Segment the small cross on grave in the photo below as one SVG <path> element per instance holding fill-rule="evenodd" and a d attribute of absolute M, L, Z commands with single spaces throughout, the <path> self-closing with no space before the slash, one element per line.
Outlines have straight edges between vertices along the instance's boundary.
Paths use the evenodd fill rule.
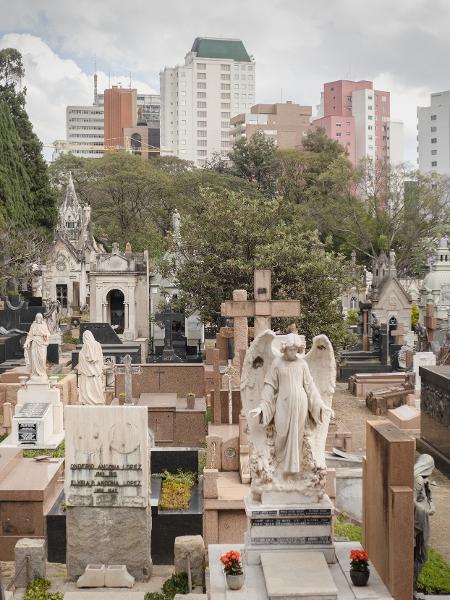
<path fill-rule="evenodd" d="M 229 359 L 227 368 L 224 373 L 224 375 L 227 379 L 228 383 L 228 423 L 231 425 L 233 421 L 233 404 L 232 400 L 233 382 L 239 377 L 240 373 L 239 369 L 232 365 Z"/>
<path fill-rule="evenodd" d="M 173 348 L 172 337 L 172 326 L 173 322 L 174 312 L 171 307 L 169 302 L 167 302 L 166 307 L 161 314 L 163 318 L 164 322 L 164 346 L 163 351 L 161 357 L 158 358 L 158 362 L 181 362 L 181 358 L 177 356 Z"/>
<path fill-rule="evenodd" d="M 124 374 L 125 402 L 125 404 L 133 404 L 132 383 L 132 376 L 138 374 L 142 372 L 140 365 L 132 365 L 132 358 L 128 353 L 123 359 L 123 365 L 114 365 L 114 370 L 115 374 Z"/>
<path fill-rule="evenodd" d="M 264 270 L 255 270 L 254 277 L 254 300 L 237 300 L 225 301 L 221 306 L 221 316 L 234 318 L 239 317 L 254 317 L 254 330 L 255 337 L 267 329 L 271 329 L 271 319 L 275 317 L 298 317 L 300 314 L 300 302 L 296 300 L 284 300 L 280 301 L 272 300 L 271 295 L 271 270 L 266 269 Z"/>

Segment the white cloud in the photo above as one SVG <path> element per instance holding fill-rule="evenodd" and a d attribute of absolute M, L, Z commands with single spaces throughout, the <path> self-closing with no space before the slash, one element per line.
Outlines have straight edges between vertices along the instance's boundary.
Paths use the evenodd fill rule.
<path fill-rule="evenodd" d="M 26 108 L 34 127 L 36 133 L 43 143 L 46 158 L 50 158 L 52 150 L 51 145 L 55 139 L 65 139 L 65 120 L 66 106 L 73 104 L 91 104 L 93 100 L 93 79 L 91 74 L 84 73 L 74 60 L 61 58 L 41 39 L 33 35 L 10 33 L 0 38 L 0 48 L 11 47 L 17 48 L 22 54 L 25 70 L 25 77 L 22 83 L 27 87 Z M 98 72 L 98 88 L 99 92 L 103 91 L 109 82 L 108 75 L 102 72 Z M 156 93 L 149 85 L 140 81 L 132 81 L 132 85 L 143 92 Z M 111 85 L 120 82 L 125 86 L 129 80 L 129 74 L 111 76 Z"/>

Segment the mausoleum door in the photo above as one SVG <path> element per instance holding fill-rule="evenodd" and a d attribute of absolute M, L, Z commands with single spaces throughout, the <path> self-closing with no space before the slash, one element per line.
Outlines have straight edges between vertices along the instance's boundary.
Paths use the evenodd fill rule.
<path fill-rule="evenodd" d="M 114 327 L 116 333 L 122 334 L 124 332 L 125 324 L 125 312 L 124 295 L 122 291 L 117 289 L 109 290 L 107 297 L 108 307 L 108 315 L 110 324 Z"/>

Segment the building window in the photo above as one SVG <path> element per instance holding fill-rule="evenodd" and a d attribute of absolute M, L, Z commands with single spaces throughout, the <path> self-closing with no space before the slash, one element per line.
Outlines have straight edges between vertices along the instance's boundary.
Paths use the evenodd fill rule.
<path fill-rule="evenodd" d="M 368 115 L 368 120 L 373 120 L 373 116 L 372 115 Z"/>
<path fill-rule="evenodd" d="M 230 90 L 230 84 L 226 84 L 222 83 L 221 86 L 221 90 Z"/>
<path fill-rule="evenodd" d="M 230 127 L 230 123 L 227 121 L 222 121 L 221 124 L 221 128 L 228 128 Z"/>
<path fill-rule="evenodd" d="M 207 150 L 197 150 L 197 155 L 200 156 L 207 156 Z"/>
<path fill-rule="evenodd" d="M 229 137 L 229 131 L 221 131 L 221 138 L 224 139 L 228 139 Z"/>
<path fill-rule="evenodd" d="M 206 89 L 206 82 L 197 82 L 197 88 L 200 89 Z"/>
<path fill-rule="evenodd" d="M 339 132 L 337 132 L 336 135 L 336 137 L 341 137 L 341 133 Z"/>
<path fill-rule="evenodd" d="M 432 161 L 431 164 L 432 167 L 437 167 L 437 161 Z"/>
<path fill-rule="evenodd" d="M 432 121 L 433 121 L 437 119 L 437 115 L 431 115 L 431 117 L 430 117 Z"/>
<path fill-rule="evenodd" d="M 230 93 L 221 93 L 221 99 L 224 100 L 229 100 L 231 96 Z"/>
<path fill-rule="evenodd" d="M 230 75 L 228 74 L 221 74 L 221 80 L 223 81 L 230 80 Z"/>
<path fill-rule="evenodd" d="M 197 98 L 206 98 L 206 92 L 197 92 Z"/>
<path fill-rule="evenodd" d="M 207 111 L 197 111 L 197 117 L 203 117 L 203 118 L 207 116 Z"/>
<path fill-rule="evenodd" d="M 221 147 L 224 148 L 230 148 L 232 144 L 231 141 L 222 141 L 221 143 Z"/>
<path fill-rule="evenodd" d="M 197 121 L 197 127 L 207 127 L 207 121 Z"/>
<path fill-rule="evenodd" d="M 437 155 L 437 150 L 435 149 L 433 150 L 431 150 L 431 155 Z"/>
<path fill-rule="evenodd" d="M 198 101 L 197 104 L 197 108 L 205 108 L 207 107 L 207 103 L 203 101 Z"/>
<path fill-rule="evenodd" d="M 228 64 L 221 64 L 221 71 L 230 71 L 231 69 L 230 65 Z"/>
<path fill-rule="evenodd" d="M 206 79 L 206 73 L 199 73 L 201 72 L 197 73 L 197 79 Z"/>
<path fill-rule="evenodd" d="M 437 131 L 437 127 L 436 126 L 432 126 L 431 128 L 431 132 L 435 132 Z"/>
<path fill-rule="evenodd" d="M 225 119 L 229 119 L 230 117 L 230 113 L 228 112 L 221 112 L 221 118 Z"/>
<path fill-rule="evenodd" d="M 221 103 L 221 109 L 229 109 L 231 108 L 230 103 Z"/>
<path fill-rule="evenodd" d="M 373 130 L 373 126 L 372 125 L 368 125 L 368 130 Z"/>
<path fill-rule="evenodd" d="M 431 143 L 437 143 L 437 138 L 431 138 Z"/>
<path fill-rule="evenodd" d="M 341 127 L 341 123 L 336 123 L 336 127 Z"/>
<path fill-rule="evenodd" d="M 197 145 L 201 147 L 203 147 L 207 146 L 207 140 L 205 139 L 201 139 L 197 140 Z"/>
<path fill-rule="evenodd" d="M 207 137 L 207 131 L 202 130 L 198 130 L 197 132 L 197 136 L 198 138 Z"/>
<path fill-rule="evenodd" d="M 368 110 L 373 110 L 373 106 L 371 105 L 369 105 L 368 108 Z"/>
<path fill-rule="evenodd" d="M 206 64 L 204 63 L 197 63 L 197 69 L 202 70 L 206 70 Z"/>

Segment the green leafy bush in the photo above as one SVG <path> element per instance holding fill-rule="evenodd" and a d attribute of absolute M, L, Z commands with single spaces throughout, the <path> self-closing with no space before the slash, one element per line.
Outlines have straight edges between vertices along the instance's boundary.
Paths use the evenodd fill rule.
<path fill-rule="evenodd" d="M 145 600 L 173 600 L 176 594 L 186 594 L 189 592 L 188 585 L 188 574 L 184 572 L 177 574 L 173 574 L 171 578 L 165 581 L 162 592 L 150 592 L 145 595 Z"/>
<path fill-rule="evenodd" d="M 427 594 L 450 594 L 450 566 L 439 553 L 432 548 L 429 548 L 429 556 L 418 578 L 418 591 Z"/>
<path fill-rule="evenodd" d="M 186 510 L 189 506 L 192 488 L 195 484 L 198 476 L 192 472 L 184 472 L 180 471 L 175 474 L 165 471 L 162 476 L 162 483 L 160 500 L 159 505 L 162 510 Z"/>
<path fill-rule="evenodd" d="M 358 321 L 359 312 L 355 309 L 349 309 L 347 313 L 346 318 L 347 324 L 351 326 L 353 325 L 357 325 Z"/>
<path fill-rule="evenodd" d="M 59 592 L 51 593 L 47 591 L 50 587 L 50 581 L 46 579 L 35 579 L 27 586 L 25 595 L 23 600 L 63 600 L 63 594 Z"/>
<path fill-rule="evenodd" d="M 419 307 L 415 304 L 413 304 L 411 308 L 411 327 L 413 330 L 419 321 L 420 314 Z"/>

